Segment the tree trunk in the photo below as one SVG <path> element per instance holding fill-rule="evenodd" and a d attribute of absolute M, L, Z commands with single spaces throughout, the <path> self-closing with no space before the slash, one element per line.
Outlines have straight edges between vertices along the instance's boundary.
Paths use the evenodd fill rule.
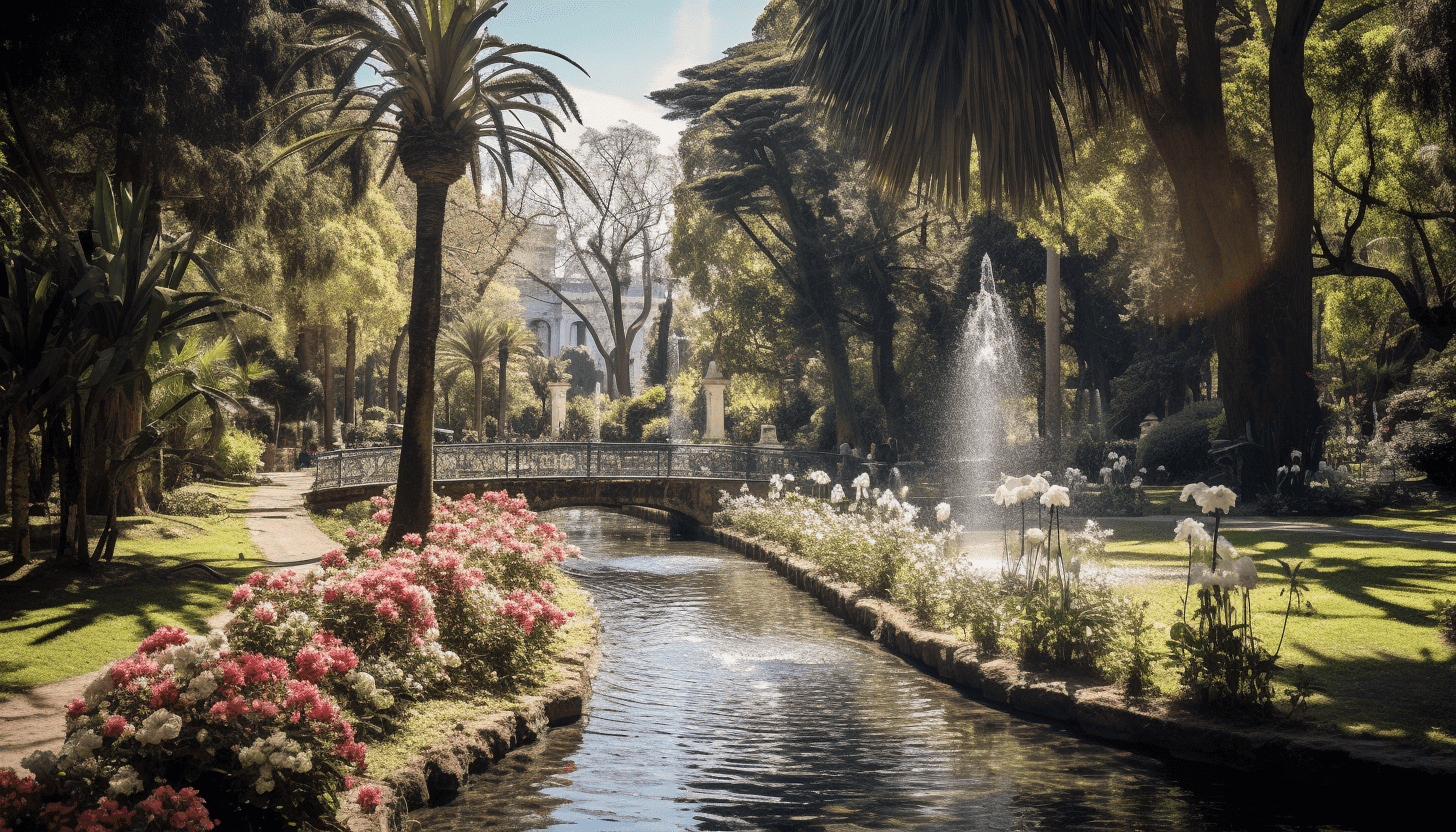
<path fill-rule="evenodd" d="M 328 325 L 319 327 L 322 348 L 323 366 L 322 380 L 323 384 L 323 401 L 321 409 L 321 417 L 322 449 L 326 451 L 335 449 L 334 420 L 335 406 L 333 365 Z"/>
<path fill-rule="evenodd" d="M 1061 419 L 1063 402 L 1060 358 L 1061 330 L 1061 297 L 1060 256 L 1056 248 L 1048 244 L 1046 248 L 1047 266 L 1045 311 L 1045 387 L 1044 410 L 1045 435 L 1048 440 L 1048 451 L 1054 472 L 1060 468 Z"/>
<path fill-rule="evenodd" d="M 484 368 L 481 364 L 472 364 L 474 386 L 473 391 L 473 423 L 476 434 L 476 441 L 481 442 L 485 441 L 483 421 L 483 390 Z"/>
<path fill-rule="evenodd" d="M 408 330 L 404 327 L 397 335 L 391 354 L 388 372 L 387 385 L 387 407 L 391 415 L 391 419 L 397 420 L 400 416 L 398 396 L 399 386 L 399 371 L 400 361 Z"/>
<path fill-rule="evenodd" d="M 1266 261 L 1260 244 L 1258 204 L 1251 166 L 1232 152 L 1225 119 L 1219 46 L 1215 29 L 1217 0 L 1188 0 L 1184 5 L 1187 56 L 1180 62 L 1176 38 L 1171 35 L 1157 45 L 1154 61 L 1157 83 L 1140 104 L 1143 122 L 1173 181 L 1188 254 L 1210 320 L 1219 357 L 1218 388 L 1226 408 L 1230 438 L 1251 437 L 1259 446 L 1250 451 L 1242 485 L 1246 490 L 1271 478 L 1278 459 L 1297 447 L 1311 453 L 1317 422 L 1311 358 L 1312 324 L 1309 242 L 1313 219 L 1312 107 L 1303 82 L 1304 40 L 1323 0 L 1285 0 L 1279 3 L 1270 56 L 1270 113 L 1278 181 L 1278 208 L 1272 252 Z"/>
<path fill-rule="evenodd" d="M 12 413 L 7 434 L 7 461 L 10 467 L 11 552 L 15 561 L 21 564 L 29 563 L 31 547 L 30 532 L 30 495 L 29 490 L 30 480 L 29 471 L 31 458 L 27 428 Z"/>
<path fill-rule="evenodd" d="M 393 546 L 407 533 L 426 534 L 432 518 L 433 479 L 433 423 L 435 398 L 434 369 L 440 320 L 442 230 L 449 183 L 427 179 L 417 183 L 416 257 L 407 330 L 409 337 L 407 386 L 396 497 L 385 541 L 386 549 Z"/>
<path fill-rule="evenodd" d="M 365 411 L 376 405 L 374 394 L 375 390 L 375 381 L 376 359 L 372 352 L 364 361 L 362 399 L 363 407 Z"/>
<path fill-rule="evenodd" d="M 499 348 L 498 361 L 499 374 L 498 383 L 498 414 L 497 439 L 503 441 L 507 434 L 507 414 L 508 410 L 507 393 L 507 367 L 509 346 L 504 338 Z"/>
<path fill-rule="evenodd" d="M 346 359 L 343 384 L 344 399 L 343 406 L 343 420 L 346 424 L 353 425 L 357 424 L 355 408 L 355 397 L 357 358 L 357 318 L 350 313 L 347 320 L 347 336 Z"/>
<path fill-rule="evenodd" d="M 112 464 L 110 453 L 141 432 L 145 403 L 140 391 L 126 392 L 118 388 L 106 393 L 99 416 L 94 422 L 88 444 L 91 457 L 88 472 L 85 500 L 87 513 L 95 515 L 110 513 L 114 493 L 119 516 L 132 516 L 150 513 L 143 495 L 136 466 L 119 467 Z"/>

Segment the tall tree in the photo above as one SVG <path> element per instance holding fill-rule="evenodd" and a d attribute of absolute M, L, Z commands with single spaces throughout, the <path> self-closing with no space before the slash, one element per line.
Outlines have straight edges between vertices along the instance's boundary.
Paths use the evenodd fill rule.
<path fill-rule="evenodd" d="M 1186 0 L 1178 10 L 1119 0 L 1059 4 L 992 2 L 945 5 L 929 0 L 897 5 L 860 0 L 805 0 L 798 37 L 804 75 L 830 110 L 866 147 L 873 168 L 887 187 L 905 189 L 916 176 L 933 192 L 959 201 L 969 197 L 973 161 L 979 159 L 982 194 L 1021 201 L 1055 188 L 1062 171 L 1054 114 L 1064 101 L 1058 67 L 1065 65 L 1089 113 L 1096 114 L 1105 95 L 1117 87 L 1126 90 L 1172 176 L 1190 262 L 1212 321 L 1230 433 L 1258 443 L 1249 477 L 1262 482 L 1289 449 L 1313 446 L 1318 423 L 1312 378 L 1309 240 L 1313 222 L 1313 109 L 1304 81 L 1305 42 L 1324 0 L 1279 0 L 1265 30 L 1269 67 L 1265 88 L 1276 179 L 1274 222 L 1266 244 L 1251 166 L 1231 141 L 1224 92 L 1226 45 L 1220 40 L 1218 0 Z"/>
<path fill-rule="evenodd" d="M 545 194 L 547 210 L 542 212 L 559 226 L 563 243 L 561 270 L 568 281 L 581 280 L 590 285 L 597 302 L 582 310 L 549 275 L 538 275 L 516 262 L 543 288 L 556 297 L 584 322 L 595 346 L 608 363 L 608 393 L 615 396 L 632 394 L 631 351 L 652 310 L 654 285 L 666 276 L 661 273 L 662 253 L 670 241 L 672 193 L 679 179 L 676 159 L 657 150 L 660 139 L 652 132 L 624 121 L 603 131 L 587 129 L 574 156 L 598 189 L 599 203 L 572 192 L 557 191 Z M 641 291 L 641 308 L 632 315 L 627 304 L 630 294 Z"/>
<path fill-rule="evenodd" d="M 556 75 L 519 57 L 532 52 L 566 56 L 527 45 L 509 45 L 485 27 L 506 5 L 500 0 L 368 0 L 358 4 L 328 3 L 305 32 L 312 44 L 293 65 L 289 75 L 335 54 L 348 57 L 333 86 L 314 87 L 283 99 L 282 106 L 297 105 L 281 123 L 284 127 L 316 115 L 327 115 L 327 126 L 285 149 L 281 157 L 307 151 L 320 151 L 313 167 L 376 131 L 393 138 L 385 178 L 397 162 L 416 189 L 415 259 L 409 319 L 408 378 L 397 495 L 385 545 L 394 545 L 405 533 L 425 533 L 432 517 L 433 465 L 434 364 L 441 316 L 442 233 L 448 188 L 469 170 L 479 193 L 481 157 L 490 160 L 502 188 L 512 179 L 517 155 L 533 161 L 560 191 L 571 181 L 587 192 L 592 189 L 576 162 L 554 142 L 551 130 L 563 128 L 555 105 L 579 120 L 573 99 Z M 356 85 L 354 76 L 368 61 L 383 67 L 384 84 Z M 524 126 L 525 117 L 538 121 L 541 133 Z"/>

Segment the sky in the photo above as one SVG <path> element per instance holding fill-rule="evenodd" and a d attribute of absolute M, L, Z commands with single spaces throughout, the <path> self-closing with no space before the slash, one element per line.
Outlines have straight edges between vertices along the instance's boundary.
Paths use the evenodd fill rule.
<path fill-rule="evenodd" d="M 510 43 L 524 43 L 564 53 L 585 69 L 588 74 L 550 56 L 521 56 L 540 63 L 556 72 L 576 100 L 586 126 L 602 130 L 624 119 L 657 133 L 663 140 L 662 151 L 675 144 L 684 124 L 661 119 L 664 110 L 645 98 L 646 93 L 674 85 L 680 69 L 715 61 L 729 47 L 750 39 L 752 27 L 767 0 L 510 0 L 500 15 L 490 25 L 490 30 Z M 566 147 L 574 147 L 580 127 L 567 130 Z"/>

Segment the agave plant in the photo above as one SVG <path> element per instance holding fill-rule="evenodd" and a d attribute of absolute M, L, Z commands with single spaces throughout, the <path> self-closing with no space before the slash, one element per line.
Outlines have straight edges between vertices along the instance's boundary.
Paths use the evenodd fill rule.
<path fill-rule="evenodd" d="M 502 186 L 512 180 L 517 155 L 538 167 L 560 190 L 570 182 L 591 194 L 586 176 L 553 136 L 564 125 L 558 112 L 580 121 L 574 100 L 555 74 L 522 58 L 532 52 L 570 60 L 555 52 L 528 45 L 512 45 L 489 33 L 486 26 L 506 5 L 500 0 L 365 0 L 359 3 L 327 3 L 305 30 L 309 46 L 287 72 L 287 78 L 320 59 L 330 59 L 339 69 L 331 86 L 313 87 L 282 98 L 272 109 L 288 111 L 273 133 L 309 119 L 322 120 L 322 128 L 282 150 L 273 163 L 298 153 L 317 152 L 310 166 L 315 169 L 370 134 L 381 133 L 390 141 L 385 177 L 399 164 L 417 192 L 414 280 L 407 329 L 409 338 L 408 379 L 397 496 L 385 543 L 391 545 L 408 532 L 425 533 L 430 522 L 433 481 L 434 364 L 440 324 L 442 230 L 448 188 L 469 170 L 479 193 L 481 158 L 489 159 Z M 383 84 L 358 85 L 354 77 L 368 63 L 382 68 Z"/>

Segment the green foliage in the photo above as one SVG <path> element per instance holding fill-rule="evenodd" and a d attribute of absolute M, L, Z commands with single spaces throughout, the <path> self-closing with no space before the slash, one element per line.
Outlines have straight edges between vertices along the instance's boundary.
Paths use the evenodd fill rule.
<path fill-rule="evenodd" d="M 223 474 L 231 478 L 252 476 L 261 466 L 264 443 L 260 439 L 231 427 L 225 431 L 213 460 Z"/>
<path fill-rule="evenodd" d="M 394 415 L 383 407 L 375 405 L 364 409 L 362 416 L 364 422 L 374 422 L 389 423 L 394 421 Z"/>
<path fill-rule="evenodd" d="M 592 397 L 588 396 L 578 396 L 568 399 L 566 418 L 561 439 L 567 441 L 585 441 L 593 438 L 593 430 L 595 414 L 595 408 Z"/>
<path fill-rule="evenodd" d="M 667 442 L 671 438 L 669 417 L 663 416 L 654 418 L 644 425 L 641 440 L 643 442 Z"/>
<path fill-rule="evenodd" d="M 659 386 L 646 388 L 641 395 L 625 400 L 625 404 L 620 410 L 624 441 L 631 442 L 643 441 L 644 427 L 653 420 L 667 417 L 667 400 L 665 387 Z"/>
<path fill-rule="evenodd" d="M 1169 478 L 1180 481 L 1196 479 L 1209 465 L 1208 453 L 1224 412 L 1222 402 L 1213 400 L 1196 403 L 1162 420 L 1138 441 L 1136 454 L 1137 466 L 1153 472 L 1163 465 Z"/>
<path fill-rule="evenodd" d="M 1419 369 L 1416 385 L 1393 397 L 1387 404 L 1386 414 L 1380 423 L 1380 431 L 1388 438 L 1395 453 L 1409 466 L 1428 475 L 1434 481 L 1447 485 L 1456 484 L 1456 355 L 1445 355 Z"/>
<path fill-rule="evenodd" d="M 167 515 L 193 517 L 209 517 L 222 513 L 225 509 L 224 504 L 209 489 L 198 486 L 187 486 L 165 492 L 158 510 L 161 514 Z"/>
<path fill-rule="evenodd" d="M 1448 599 L 1438 599 L 1432 602 L 1437 623 L 1437 630 L 1448 643 L 1456 644 L 1456 600 Z"/>

